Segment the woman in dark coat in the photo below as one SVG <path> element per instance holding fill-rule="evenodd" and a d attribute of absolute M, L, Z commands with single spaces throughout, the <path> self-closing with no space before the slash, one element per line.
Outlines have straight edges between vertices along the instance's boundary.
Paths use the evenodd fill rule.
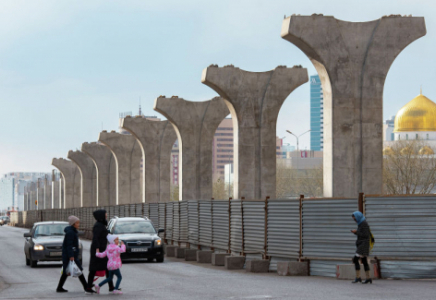
<path fill-rule="evenodd" d="M 79 259 L 79 246 L 78 229 L 80 224 L 80 220 L 74 216 L 69 216 L 68 221 L 70 226 L 68 226 L 64 229 L 65 235 L 62 247 L 62 255 L 63 269 L 62 273 L 56 292 L 62 293 L 63 292 L 69 292 L 62 288 L 66 280 L 68 275 L 66 271 L 70 261 L 74 261 L 77 266 L 83 271 L 81 263 Z M 79 278 L 79 279 L 82 284 L 85 292 L 87 288 L 87 283 L 85 278 L 82 273 Z"/>
<path fill-rule="evenodd" d="M 108 273 L 107 266 L 108 261 L 107 257 L 103 259 L 96 257 L 96 251 L 98 248 L 99 252 L 105 252 L 107 245 L 107 238 L 108 232 L 106 227 L 107 225 L 107 215 L 105 210 L 97 210 L 92 213 L 96 221 L 93 228 L 93 237 L 90 252 L 90 262 L 89 269 L 88 284 L 87 291 L 95 293 L 92 289 L 94 278 L 97 271 L 106 271 L 106 277 L 108 277 Z M 114 287 L 113 283 L 111 280 L 109 283 L 109 291 L 113 291 Z"/>
<path fill-rule="evenodd" d="M 369 255 L 370 247 L 370 243 L 371 235 L 370 228 L 364 216 L 360 211 L 355 211 L 352 216 L 355 221 L 358 225 L 358 229 L 350 231 L 357 236 L 356 247 L 356 253 L 353 259 L 354 265 L 355 263 L 356 277 L 353 283 L 357 283 L 360 282 L 364 284 L 371 283 L 373 282 L 370 276 L 370 269 L 368 263 L 367 256 Z M 363 283 L 360 274 L 360 264 L 359 259 L 363 263 L 366 276 L 366 279 Z"/>

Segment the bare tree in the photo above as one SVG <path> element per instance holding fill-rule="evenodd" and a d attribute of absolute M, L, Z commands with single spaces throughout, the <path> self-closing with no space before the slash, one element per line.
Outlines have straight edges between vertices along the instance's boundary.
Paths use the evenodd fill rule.
<path fill-rule="evenodd" d="M 431 194 L 436 184 L 436 158 L 431 148 L 422 140 L 408 140 L 406 141 L 397 141 L 390 147 L 385 148 L 384 152 L 383 171 L 383 176 L 384 192 L 388 194 Z"/>
<path fill-rule="evenodd" d="M 233 190 L 233 184 L 230 184 L 230 188 L 227 182 L 227 185 L 222 179 L 218 179 L 217 181 L 213 183 L 213 198 L 222 200 L 223 199 L 229 199 L 231 196 L 232 198 Z"/>

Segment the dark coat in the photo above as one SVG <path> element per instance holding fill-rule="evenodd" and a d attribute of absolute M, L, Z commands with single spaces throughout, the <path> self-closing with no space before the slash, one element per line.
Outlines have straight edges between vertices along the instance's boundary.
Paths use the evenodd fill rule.
<path fill-rule="evenodd" d="M 98 210 L 93 213 L 94 217 L 98 221 L 94 224 L 93 231 L 93 237 L 90 252 L 90 260 L 89 271 L 102 271 L 107 269 L 107 265 L 108 261 L 107 257 L 103 258 L 97 258 L 95 254 L 96 254 L 96 249 L 99 249 L 100 252 L 105 252 L 107 245 L 107 238 L 108 232 L 106 227 L 107 223 L 105 216 L 106 212 L 105 210 Z"/>
<path fill-rule="evenodd" d="M 360 255 L 365 257 L 369 255 L 370 241 L 371 234 L 370 233 L 370 228 L 366 220 L 359 225 L 356 233 L 357 237 L 356 246 L 357 248 L 356 253 Z"/>
<path fill-rule="evenodd" d="M 65 235 L 62 247 L 62 259 L 64 271 L 64 273 L 70 261 L 70 257 L 74 257 L 74 260 L 77 266 L 83 271 L 83 269 L 80 261 L 79 260 L 79 243 L 78 232 L 76 228 L 72 226 L 68 226 L 64 229 Z"/>

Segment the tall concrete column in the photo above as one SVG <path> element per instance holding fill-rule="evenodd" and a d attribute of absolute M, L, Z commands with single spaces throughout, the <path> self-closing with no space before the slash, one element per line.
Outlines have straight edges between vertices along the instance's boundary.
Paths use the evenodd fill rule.
<path fill-rule="evenodd" d="M 360 191 L 369 194 L 382 194 L 382 152 L 383 90 L 386 77 L 390 67 L 394 60 L 406 46 L 426 34 L 424 18 L 391 16 L 368 22 L 349 22 L 338 20 L 331 16 L 315 15 L 311 16 L 292 16 L 283 21 L 281 36 L 301 49 L 313 63 L 320 77 L 323 89 L 324 101 L 324 197 L 356 197 Z"/>
<path fill-rule="evenodd" d="M 171 164 L 171 151 L 177 137 L 173 127 L 169 121 L 156 121 L 148 120 L 142 117 L 131 118 L 126 116 L 122 123 L 122 127 L 130 132 L 137 140 L 143 152 L 142 184 L 143 198 L 143 202 L 149 203 L 162 202 L 167 202 L 170 200 Z"/>
<path fill-rule="evenodd" d="M 72 162 L 68 160 L 61 158 L 60 159 L 54 158 L 52 161 L 52 165 L 59 169 L 60 172 L 64 181 L 64 208 L 77 208 L 82 207 L 81 198 L 81 179 L 80 172 L 77 166 Z"/>
<path fill-rule="evenodd" d="M 23 210 L 25 211 L 29 210 L 28 200 L 27 187 L 26 185 L 24 188 L 24 202 L 23 207 L 24 205 Z"/>
<path fill-rule="evenodd" d="M 81 176 L 81 195 L 83 207 L 93 207 L 98 205 L 97 201 L 96 188 L 96 168 L 93 161 L 88 155 L 83 152 L 79 151 L 69 151 L 68 158 L 76 164 L 79 169 Z"/>
<path fill-rule="evenodd" d="M 278 114 L 283 103 L 293 90 L 308 81 L 307 70 L 300 67 L 288 68 L 280 66 L 269 72 L 250 72 L 231 66 L 220 68 L 216 66 L 210 66 L 203 71 L 202 82 L 216 91 L 225 101 L 232 115 L 234 127 L 234 198 L 261 199 L 268 197 L 275 198 L 276 192 L 276 126 Z"/>
<path fill-rule="evenodd" d="M 99 141 L 109 148 L 115 158 L 116 166 L 116 204 L 123 204 L 138 203 L 142 202 L 141 187 L 140 176 L 141 178 L 140 168 L 142 153 L 140 146 L 136 140 L 136 138 L 131 135 L 120 134 L 113 131 L 112 132 L 102 131 L 99 136 Z"/>
<path fill-rule="evenodd" d="M 194 102 L 175 97 L 169 98 L 160 97 L 156 99 L 154 109 L 166 117 L 173 125 L 176 131 L 179 141 L 179 180 L 180 200 L 187 200 L 212 199 L 212 145 L 215 132 L 220 123 L 230 113 L 221 97 L 217 97 L 211 100 L 202 102 Z"/>
<path fill-rule="evenodd" d="M 96 173 L 97 182 L 96 184 L 97 190 L 96 194 L 97 198 L 97 206 L 107 206 L 116 204 L 116 179 L 116 164 L 115 159 L 112 153 L 109 148 L 104 145 L 95 142 L 91 143 L 83 143 L 81 150 L 85 153 L 91 158 L 95 165 L 97 174 Z"/>
<path fill-rule="evenodd" d="M 44 181 L 44 197 L 45 209 L 53 209 L 52 203 L 51 199 L 52 199 L 51 195 L 52 191 L 51 180 L 50 181 L 48 177 L 46 174 Z"/>
<path fill-rule="evenodd" d="M 44 183 L 43 178 L 38 178 L 37 181 L 37 195 L 38 209 L 42 210 L 45 209 L 44 188 Z"/>

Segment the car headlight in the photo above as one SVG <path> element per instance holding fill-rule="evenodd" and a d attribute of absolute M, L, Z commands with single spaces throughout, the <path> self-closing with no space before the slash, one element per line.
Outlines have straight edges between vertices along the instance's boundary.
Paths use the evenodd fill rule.
<path fill-rule="evenodd" d="M 34 250 L 39 251 L 44 250 L 44 246 L 40 245 L 34 245 Z"/>
<path fill-rule="evenodd" d="M 161 246 L 162 244 L 162 240 L 161 239 L 157 239 L 156 241 L 155 239 L 155 245 L 157 246 Z"/>

